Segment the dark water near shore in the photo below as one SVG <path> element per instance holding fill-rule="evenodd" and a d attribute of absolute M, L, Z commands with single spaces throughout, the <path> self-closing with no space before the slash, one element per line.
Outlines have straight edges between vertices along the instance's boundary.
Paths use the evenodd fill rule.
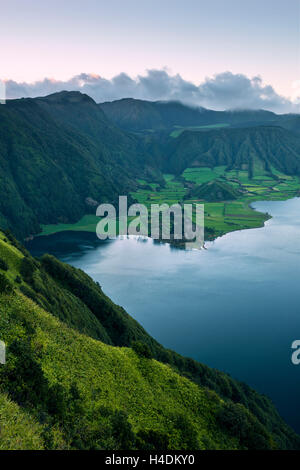
<path fill-rule="evenodd" d="M 147 331 L 165 346 L 228 373 L 232 376 L 247 383 L 272 398 L 282 416 L 300 433 L 300 367 L 291 363 L 291 343 L 300 337 L 300 198 L 281 202 L 258 202 L 254 204 L 257 209 L 272 214 L 273 218 L 262 228 L 231 233 L 207 245 L 207 250 L 195 251 L 185 251 L 172 248 L 166 244 L 156 244 L 152 240 L 120 239 L 101 243 L 93 234 L 68 232 L 37 238 L 27 246 L 37 256 L 44 252 L 50 252 L 62 260 L 82 269 L 100 283 L 105 293 L 122 306 L 145 327 Z"/>

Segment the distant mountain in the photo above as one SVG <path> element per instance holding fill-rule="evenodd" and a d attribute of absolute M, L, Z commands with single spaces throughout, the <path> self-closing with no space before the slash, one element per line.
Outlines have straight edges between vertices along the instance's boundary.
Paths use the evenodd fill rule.
<path fill-rule="evenodd" d="M 274 113 L 263 110 L 245 110 L 223 111 L 215 111 L 199 107 L 193 107 L 185 105 L 179 102 L 154 102 L 139 100 L 130 98 L 98 104 L 110 120 L 123 129 L 135 131 L 151 130 L 169 130 L 177 126 L 185 127 L 210 125 L 214 124 L 223 123 L 235 126 L 240 126 L 246 123 L 250 126 L 254 125 L 277 122 L 278 116 Z"/>
<path fill-rule="evenodd" d="M 300 174 L 300 137 L 297 132 L 300 116 L 281 116 L 280 120 L 290 131 L 272 124 L 277 115 L 263 111 L 235 111 L 223 113 L 202 109 L 190 108 L 178 102 L 154 103 L 136 100 L 124 100 L 99 106 L 89 97 L 78 92 L 61 92 L 43 98 L 12 100 L 0 108 L 0 227 L 9 228 L 20 238 L 40 232 L 40 224 L 71 223 L 77 221 L 86 213 L 95 212 L 95 206 L 101 202 L 116 202 L 119 196 L 136 190 L 138 178 L 163 183 L 162 172 L 180 174 L 186 167 L 225 165 L 229 168 L 247 168 L 251 177 L 256 162 L 266 169 L 275 168 L 287 174 Z M 241 128 L 227 128 L 202 132 L 185 130 L 176 138 L 171 138 L 165 128 L 177 125 L 190 126 L 196 123 L 205 125 L 226 120 L 236 126 L 240 124 Z M 122 130 L 112 121 L 107 109 L 119 112 L 117 122 L 124 128 L 147 128 L 154 131 L 143 134 Z M 262 119 L 271 121 L 268 126 L 248 127 L 244 124 L 249 120 Z M 158 128 L 163 132 L 155 132 Z"/>
<path fill-rule="evenodd" d="M 110 120 L 120 127 L 129 130 L 138 131 L 151 129 L 156 130 L 170 129 L 177 125 L 188 126 L 205 124 L 208 122 L 216 122 L 218 113 L 209 111 L 203 108 L 194 108 L 188 107 L 179 102 L 154 102 L 139 100 L 129 98 L 116 101 L 99 104 L 99 106 L 104 112 Z"/>
<path fill-rule="evenodd" d="M 272 167 L 286 174 L 300 174 L 300 137 L 290 131 L 276 126 L 268 127 L 261 126 L 252 128 L 211 130 L 207 132 L 184 131 L 177 139 L 173 139 L 168 148 L 168 154 L 162 162 L 162 168 L 172 173 L 181 174 L 186 167 L 214 167 L 220 165 L 226 165 L 228 169 L 247 169 L 250 177 L 253 173 L 254 166 L 259 165 L 265 170 L 270 171 Z"/>
<path fill-rule="evenodd" d="M 282 116 L 278 123 L 278 125 L 299 135 L 300 135 L 300 116 L 298 115 L 286 115 Z"/>
<path fill-rule="evenodd" d="M 39 224 L 77 221 L 84 213 L 92 211 L 86 201 L 113 201 L 121 194 L 127 194 L 135 185 L 136 177 L 146 174 L 145 166 L 148 162 L 142 142 L 134 136 L 125 133 L 114 126 L 91 98 L 78 92 L 61 92 L 44 98 L 13 100 L 0 107 L 0 227 L 10 227 L 19 237 L 39 232 Z"/>

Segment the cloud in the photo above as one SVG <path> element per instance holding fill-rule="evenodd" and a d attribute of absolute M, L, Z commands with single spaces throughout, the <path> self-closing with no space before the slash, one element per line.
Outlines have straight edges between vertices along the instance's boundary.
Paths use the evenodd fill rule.
<path fill-rule="evenodd" d="M 272 86 L 264 84 L 260 76 L 249 78 L 242 74 L 234 74 L 228 71 L 206 79 L 198 86 L 191 82 L 184 80 L 179 74 L 171 75 L 165 70 L 148 70 L 145 74 L 132 78 L 125 73 L 121 73 L 109 80 L 98 75 L 81 73 L 67 81 L 61 81 L 45 78 L 44 80 L 33 83 L 20 83 L 10 80 L 6 81 L 7 98 L 33 97 L 42 96 L 63 90 L 77 90 L 89 95 L 97 102 L 111 101 L 129 97 L 148 100 L 178 100 L 184 103 L 196 106 L 201 106 L 217 110 L 241 108 L 246 109 L 265 109 L 277 112 L 300 112 L 300 88 L 293 96 L 293 100 L 284 97 L 276 93 Z"/>

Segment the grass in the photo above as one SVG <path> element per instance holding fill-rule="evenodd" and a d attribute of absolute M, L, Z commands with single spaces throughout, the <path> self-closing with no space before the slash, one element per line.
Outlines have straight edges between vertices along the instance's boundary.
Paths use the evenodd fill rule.
<path fill-rule="evenodd" d="M 164 174 L 165 183 L 163 187 L 155 183 L 148 182 L 144 180 L 137 180 L 141 187 L 130 195 L 139 203 L 144 204 L 149 209 L 151 204 L 166 204 L 170 205 L 184 202 L 189 203 L 201 202 L 205 203 L 205 219 L 206 239 L 212 239 L 232 231 L 258 227 L 262 227 L 269 216 L 258 212 L 249 207 L 249 203 L 259 200 L 282 200 L 294 197 L 300 193 L 300 180 L 298 176 L 285 175 L 272 168 L 270 172 L 265 171 L 259 161 L 255 161 L 253 168 L 253 178 L 249 177 L 247 166 L 243 169 L 226 171 L 226 166 L 193 168 L 186 168 L 181 178 L 177 178 L 172 174 Z M 243 192 L 243 196 L 237 201 L 208 202 L 188 199 L 189 185 L 200 185 L 220 178 Z M 43 226 L 41 235 L 48 235 L 66 230 L 91 232 L 95 233 L 96 226 L 100 219 L 92 215 L 85 215 L 81 220 L 74 224 L 63 224 Z M 134 218 L 129 218 L 129 222 Z"/>
<path fill-rule="evenodd" d="M 220 167 L 210 168 L 206 167 L 198 168 L 188 168 L 183 172 L 182 176 L 183 176 L 185 180 L 192 182 L 198 185 L 211 181 L 225 174 L 225 172 L 226 166 L 218 166 Z"/>
<path fill-rule="evenodd" d="M 164 174 L 165 183 L 164 187 L 157 188 L 152 191 L 140 189 L 130 195 L 135 199 L 141 204 L 145 204 L 148 208 L 152 204 L 161 204 L 165 203 L 170 205 L 175 204 L 182 201 L 188 190 L 183 186 L 182 182 L 176 181 L 175 176 L 171 174 Z"/>
<path fill-rule="evenodd" d="M 96 233 L 96 228 L 98 223 L 100 222 L 101 218 L 94 215 L 84 215 L 78 222 L 71 224 L 60 224 L 46 225 L 42 225 L 42 231 L 39 235 L 43 236 L 50 235 L 55 233 L 68 231 L 85 232 Z M 116 228 L 116 233 L 119 234 L 119 220 L 115 218 Z M 132 221 L 135 217 L 128 217 L 128 223 Z M 112 234 L 112 231 L 108 231 L 108 233 Z"/>
<path fill-rule="evenodd" d="M 177 181 L 174 175 L 164 175 L 166 183 L 165 187 L 160 189 L 159 191 L 139 190 L 131 195 L 140 203 L 143 203 L 149 207 L 151 203 L 163 204 L 164 203 L 171 204 L 183 202 L 187 203 L 198 202 L 204 202 L 205 206 L 205 221 L 206 239 L 211 239 L 232 231 L 258 227 L 262 227 L 269 216 L 258 212 L 249 207 L 249 202 L 256 200 L 258 197 L 264 199 L 269 197 L 270 183 L 264 174 L 254 181 L 249 179 L 247 170 L 225 172 L 226 166 L 220 166 L 213 169 L 205 167 L 203 168 L 189 168 L 184 171 L 182 176 L 188 182 L 198 185 L 223 177 L 228 182 L 236 187 L 241 187 L 245 192 L 245 197 L 237 201 L 209 202 L 185 199 L 188 192 L 182 181 Z M 294 188 L 300 187 L 298 183 L 293 180 Z M 278 180 L 272 180 L 274 184 L 278 184 Z M 245 185 L 251 180 L 251 186 Z M 262 186 L 264 180 L 266 182 L 265 186 Z M 276 192 L 275 197 L 279 197 Z"/>
<path fill-rule="evenodd" d="M 7 275 L 12 282 L 19 273 L 20 266 L 23 256 L 18 249 L 5 241 L 5 237 L 1 231 L 0 234 L 0 258 L 5 259 L 9 267 Z"/>
<path fill-rule="evenodd" d="M 205 220 L 206 238 L 213 238 L 232 231 L 260 227 L 264 225 L 269 216 L 258 212 L 249 207 L 249 203 L 258 200 L 281 200 L 291 198 L 299 194 L 300 188 L 300 181 L 298 176 L 290 176 L 284 175 L 277 171 L 268 172 L 264 170 L 259 162 L 254 162 L 253 177 L 249 179 L 248 169 L 226 171 L 226 167 L 222 166 L 212 168 L 189 168 L 184 171 L 182 176 L 188 181 L 198 185 L 219 178 L 244 192 L 244 196 L 237 201 L 227 201 L 215 203 L 205 203 Z"/>
<path fill-rule="evenodd" d="M 43 428 L 35 419 L 13 402 L 4 394 L 0 393 L 0 425 L 1 431 L 0 450 L 43 450 L 44 446 L 42 437 L 41 436 Z"/>
<path fill-rule="evenodd" d="M 163 449 L 176 450 L 257 448 L 276 448 L 275 438 L 284 449 L 286 435 L 291 445 L 298 446 L 298 438 L 280 419 L 276 411 L 267 399 L 227 376 L 186 359 L 188 375 L 179 375 L 178 370 L 184 359 L 179 357 L 172 366 L 154 360 L 149 346 L 149 355 L 142 354 L 135 348 L 115 346 L 88 336 L 84 326 L 79 330 L 74 328 L 74 309 L 69 310 L 69 323 L 52 312 L 54 294 L 60 309 L 74 305 L 75 297 L 80 304 L 81 318 L 85 324 L 85 309 L 91 304 L 109 331 L 119 337 L 125 321 L 129 322 L 129 316 L 101 293 L 98 286 L 85 274 L 48 256 L 48 270 L 45 262 L 33 261 L 28 254 L 25 263 L 17 241 L 8 241 L 0 234 L 3 245 L 3 256 L 10 268 L 4 275 L 13 279 L 20 258 L 23 266 L 31 266 L 31 277 L 28 269 L 17 272 L 23 277 L 22 284 L 28 286 L 25 295 L 21 292 L 20 283 L 14 280 L 10 289 L 0 290 L 0 334 L 7 347 L 7 363 L 0 368 L 0 426 L 1 430 L 0 449 L 61 449 L 76 448 L 125 450 L 135 448 L 142 431 L 146 442 L 153 446 L 152 438 L 162 436 L 165 443 Z M 236 400 L 254 405 L 262 415 L 265 424 L 270 418 L 270 428 L 264 427 L 246 407 L 226 400 L 234 394 Z M 131 447 L 127 447 L 123 436 L 132 439 L 130 425 L 136 437 L 130 441 Z M 128 331 L 129 346 L 136 337 L 133 330 Z M 147 335 L 136 323 L 136 331 L 140 328 L 145 348 Z M 200 375 L 198 385 L 192 381 L 198 370 Z M 49 303 L 40 302 L 46 290 Z M 279 431 L 272 435 L 273 421 Z M 113 316 L 115 309 L 119 309 L 120 317 Z M 236 431 L 232 432 L 232 419 Z M 215 214 L 221 207 L 215 206 Z M 284 437 L 281 442 L 281 430 Z"/>
<path fill-rule="evenodd" d="M 76 231 L 95 232 L 96 226 L 100 219 L 100 218 L 94 215 L 84 215 L 80 220 L 75 223 L 71 224 L 58 224 L 42 225 L 42 231 L 40 235 L 49 235 L 60 232 L 67 231 Z"/>
<path fill-rule="evenodd" d="M 188 130 L 195 131 L 203 131 L 207 130 L 224 128 L 229 127 L 229 124 L 225 123 L 220 123 L 218 124 L 207 125 L 201 126 L 193 126 L 187 127 L 175 126 L 176 129 L 174 130 L 170 133 L 170 137 L 176 138 L 181 135 L 184 131 Z"/>
<path fill-rule="evenodd" d="M 177 374 L 170 366 L 164 365 L 152 359 L 148 359 L 138 356 L 132 349 L 109 346 L 72 330 L 24 296 L 19 293 L 12 296 L 0 296 L 0 307 L 3 312 L 1 333 L 8 346 L 14 340 L 21 341 L 24 333 L 21 326 L 24 319 L 35 331 L 34 343 L 39 352 L 39 361 L 51 387 L 58 383 L 63 389 L 69 390 L 71 384 L 76 385 L 80 393 L 84 410 L 89 417 L 91 426 L 96 428 L 98 423 L 92 419 L 95 412 L 103 407 L 125 411 L 135 432 L 142 430 L 154 430 L 167 433 L 170 439 L 170 449 L 181 449 L 183 439 L 175 424 L 177 416 L 185 416 L 197 434 L 200 448 L 206 448 L 208 440 L 214 449 L 235 449 L 238 445 L 236 439 L 228 437 L 219 427 L 216 420 L 216 410 L 223 402 L 215 393 L 209 392 Z M 0 414 L 5 430 L 4 448 L 41 448 L 40 436 L 42 425 L 38 425 L 33 418 L 19 412 L 17 405 L 10 403 L 3 403 L 4 398 L 0 395 Z M 1 403 L 6 413 L 1 415 Z M 20 327 L 16 329 L 16 319 Z"/>

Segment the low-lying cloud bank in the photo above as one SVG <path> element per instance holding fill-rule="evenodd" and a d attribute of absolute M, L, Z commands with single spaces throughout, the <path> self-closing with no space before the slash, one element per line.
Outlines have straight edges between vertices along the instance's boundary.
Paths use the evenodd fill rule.
<path fill-rule="evenodd" d="M 293 101 L 278 94 L 271 85 L 265 85 L 260 77 L 249 78 L 242 74 L 234 74 L 230 72 L 224 72 L 207 79 L 198 86 L 191 82 L 185 80 L 179 75 L 170 75 L 166 70 L 148 70 L 145 75 L 140 75 L 134 79 L 124 73 L 120 74 L 109 80 L 93 74 L 81 74 L 73 77 L 67 81 L 58 81 L 46 78 L 44 80 L 33 83 L 20 83 L 10 80 L 6 82 L 7 99 L 14 98 L 43 96 L 63 90 L 77 90 L 89 95 L 97 102 L 111 101 L 129 97 L 154 101 L 159 100 L 178 100 L 187 104 L 219 110 L 236 108 L 259 109 L 266 109 L 280 113 L 291 112 L 300 112 L 300 99 Z"/>

